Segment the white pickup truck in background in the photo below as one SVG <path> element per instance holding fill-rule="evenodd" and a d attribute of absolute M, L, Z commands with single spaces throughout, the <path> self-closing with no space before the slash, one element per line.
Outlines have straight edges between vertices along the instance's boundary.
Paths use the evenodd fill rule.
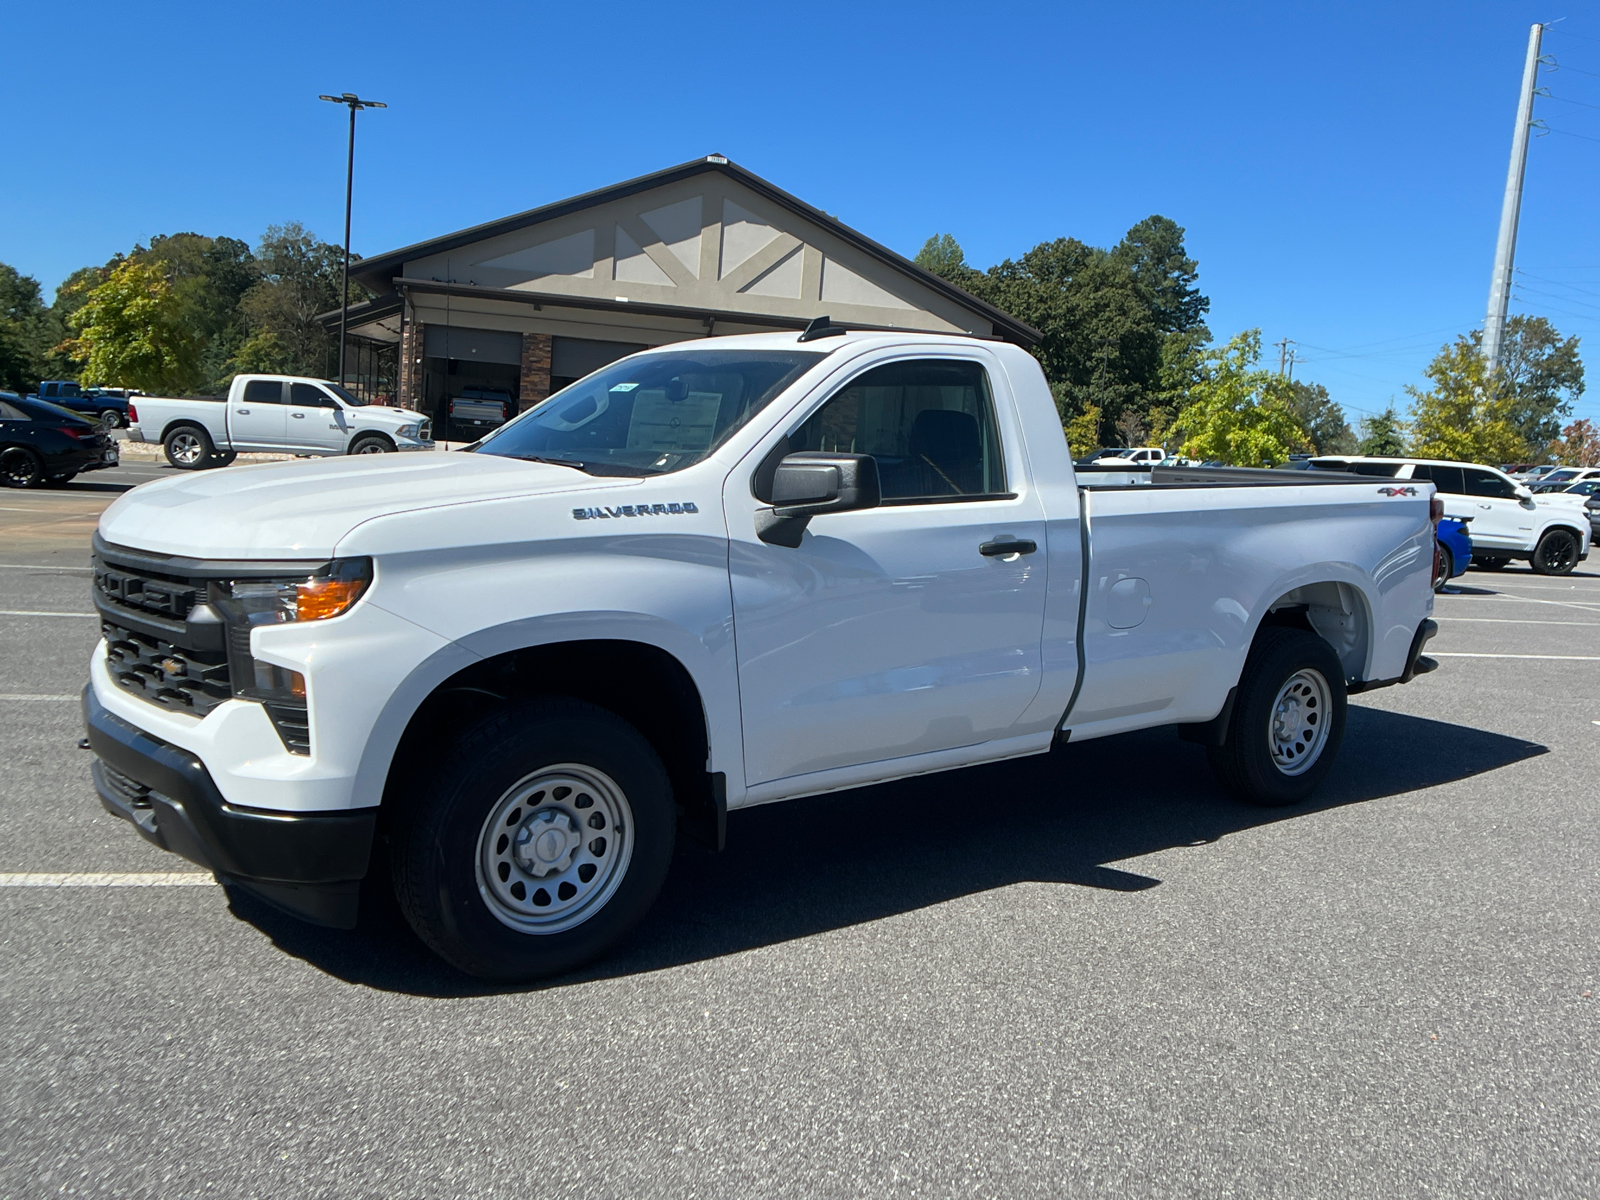
<path fill-rule="evenodd" d="M 171 466 L 186 470 L 228 465 L 240 451 L 322 456 L 433 449 L 429 418 L 415 411 L 370 405 L 332 381 L 282 375 L 241 375 L 233 378 L 227 398 L 178 399 L 139 395 L 129 410 L 130 441 L 160 443 Z"/>
<path fill-rule="evenodd" d="M 305 918 L 351 926 L 361 879 L 380 871 L 418 934 L 449 962 L 484 977 L 525 978 L 559 972 L 605 951 L 642 917 L 665 878 L 680 822 L 720 845 L 727 810 L 1048 751 L 1056 744 L 1170 724 L 1203 746 L 1222 785 L 1246 802 L 1289 805 L 1308 797 L 1335 763 L 1349 693 L 1401 682 L 1431 668 L 1433 488 L 1335 473 L 1165 472 L 1077 474 L 1039 363 L 1019 347 L 953 336 L 847 332 L 824 324 L 803 333 L 721 337 L 646 351 L 612 363 L 490 434 L 469 452 L 261 466 L 142 485 L 105 510 L 95 540 L 94 598 L 104 629 L 83 701 L 101 801 L 152 841 Z M 1001 820 L 1004 807 L 978 793 L 973 820 Z"/>

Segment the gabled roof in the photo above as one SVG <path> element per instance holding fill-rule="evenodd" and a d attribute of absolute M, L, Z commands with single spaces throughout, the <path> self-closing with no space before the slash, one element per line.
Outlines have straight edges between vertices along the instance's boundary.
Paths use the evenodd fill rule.
<path fill-rule="evenodd" d="M 392 292 L 394 278 L 405 262 L 423 258 L 519 230 L 698 175 L 715 172 L 724 175 L 825 230 L 842 241 L 991 322 L 1005 338 L 1029 347 L 1039 340 L 1041 332 L 909 260 L 720 155 L 712 155 L 588 193 L 364 259 L 351 264 L 352 275 L 372 291 L 381 294 Z"/>

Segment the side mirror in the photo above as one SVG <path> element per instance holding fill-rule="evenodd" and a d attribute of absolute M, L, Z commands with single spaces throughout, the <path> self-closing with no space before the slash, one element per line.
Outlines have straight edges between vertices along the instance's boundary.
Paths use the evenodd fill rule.
<path fill-rule="evenodd" d="M 878 507 L 882 499 L 876 459 L 864 454 L 802 452 L 787 455 L 778 463 L 771 482 L 772 508 L 757 510 L 756 535 L 765 543 L 798 549 L 808 522 L 813 516 Z"/>
<path fill-rule="evenodd" d="M 1532 507 L 1534 499 L 1532 490 L 1522 483 L 1515 485 L 1515 495 L 1524 507 Z"/>

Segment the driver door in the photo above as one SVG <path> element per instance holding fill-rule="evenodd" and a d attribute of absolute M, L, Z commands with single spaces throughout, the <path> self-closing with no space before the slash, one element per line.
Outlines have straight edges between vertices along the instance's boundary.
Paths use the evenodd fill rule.
<path fill-rule="evenodd" d="M 292 448 L 327 454 L 344 452 L 349 436 L 347 417 L 333 397 L 321 388 L 311 383 L 294 382 L 289 385 L 290 393 L 286 419 L 286 441 Z"/>
<path fill-rule="evenodd" d="M 1002 443 L 1002 430 L 1016 425 L 997 420 L 995 386 L 1006 378 L 980 358 L 954 357 L 898 360 L 867 368 L 842 385 L 799 426 L 729 476 L 725 493 L 747 783 L 752 785 L 828 770 L 979 744 L 1005 736 L 1039 691 L 1046 584 L 1043 504 L 1024 480 L 1025 464 L 1016 446 Z M 881 507 L 813 517 L 797 549 L 770 544 L 756 536 L 760 470 L 783 454 L 802 451 L 869 453 L 876 459 L 884 497 Z M 1009 538 L 1036 547 L 1036 551 L 1001 555 L 979 548 Z"/>

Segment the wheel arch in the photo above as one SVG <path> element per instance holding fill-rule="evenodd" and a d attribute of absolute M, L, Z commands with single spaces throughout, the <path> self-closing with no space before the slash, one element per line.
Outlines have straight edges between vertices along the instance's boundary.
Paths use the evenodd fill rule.
<path fill-rule="evenodd" d="M 347 455 L 355 453 L 355 448 L 364 440 L 376 439 L 387 443 L 391 450 L 397 450 L 397 444 L 391 436 L 382 430 L 368 429 L 370 430 L 361 430 L 352 435 L 345 451 Z"/>
<path fill-rule="evenodd" d="M 1263 629 L 1274 627 L 1298 628 L 1314 634 L 1329 644 L 1340 661 L 1347 680 L 1365 679 L 1372 660 L 1374 641 L 1374 616 L 1371 600 L 1358 584 L 1345 580 L 1326 579 L 1296 585 L 1282 592 L 1264 608 L 1251 634 L 1249 645 L 1253 647 Z"/>
<path fill-rule="evenodd" d="M 158 439 L 159 443 L 164 444 L 167 438 L 174 430 L 187 427 L 196 429 L 204 433 L 208 441 L 216 448 L 216 438 L 203 422 L 195 418 L 182 416 L 170 419 L 162 429 Z"/>
<path fill-rule="evenodd" d="M 365 750 L 357 778 L 371 781 L 372 794 L 359 801 L 393 811 L 397 788 L 444 751 L 452 735 L 502 705 L 540 695 L 565 696 L 595 704 L 635 726 L 660 754 L 676 794 L 688 808 L 714 802 L 711 789 L 712 716 L 700 683 L 676 654 L 653 642 L 625 637 L 590 637 L 531 642 L 481 656 L 453 642 L 418 666 L 390 699 Z"/>

